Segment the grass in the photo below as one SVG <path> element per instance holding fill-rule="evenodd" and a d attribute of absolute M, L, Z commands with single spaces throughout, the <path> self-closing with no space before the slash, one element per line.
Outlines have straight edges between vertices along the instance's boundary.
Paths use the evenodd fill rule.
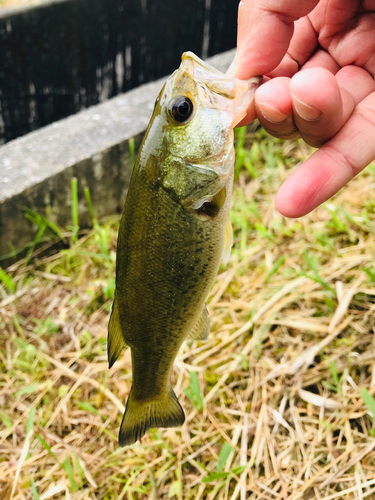
<path fill-rule="evenodd" d="M 375 360 L 374 356 L 375 262 L 375 167 L 371 166 L 336 197 L 306 217 L 296 220 L 285 220 L 274 208 L 274 194 L 291 169 L 312 152 L 301 142 L 280 142 L 260 131 L 237 131 L 238 155 L 232 214 L 235 241 L 229 265 L 221 270 L 208 302 L 212 329 L 207 342 L 185 343 L 176 361 L 172 383 L 188 418 L 182 428 L 149 431 L 140 444 L 120 449 L 116 441 L 124 405 L 131 383 L 130 356 L 128 351 L 109 371 L 106 362 L 106 331 L 114 288 L 115 252 L 118 216 L 98 223 L 91 205 L 95 228 L 82 236 L 74 222 L 71 233 L 62 232 L 70 247 L 57 254 L 43 257 L 40 252 L 0 273 L 0 420 L 0 498 L 9 500 L 50 499 L 93 500 L 181 499 L 320 500 L 375 498 Z"/>

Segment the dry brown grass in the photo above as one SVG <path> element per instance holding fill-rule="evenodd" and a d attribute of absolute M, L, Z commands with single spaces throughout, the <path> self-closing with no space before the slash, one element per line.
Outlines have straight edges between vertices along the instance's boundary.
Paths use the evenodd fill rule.
<path fill-rule="evenodd" d="M 271 141 L 261 132 L 251 154 L 253 178 L 243 170 L 235 187 L 233 216 L 236 242 L 229 265 L 220 274 L 210 297 L 211 335 L 206 343 L 185 344 L 176 362 L 172 383 L 188 418 L 182 428 L 150 431 L 138 445 L 120 449 L 117 444 L 117 433 L 131 381 L 129 352 L 108 372 L 106 356 L 106 331 L 113 287 L 116 220 L 110 220 L 61 254 L 34 260 L 30 266 L 14 266 L 10 271 L 16 286 L 15 294 L 0 288 L 0 478 L 0 499 L 35 499 L 179 499 L 322 500 L 375 498 L 375 422 L 368 406 L 362 401 L 361 388 L 375 394 L 374 322 L 375 296 L 375 238 L 374 167 L 360 176 L 326 206 L 299 220 L 286 220 L 274 210 L 274 193 L 287 174 L 286 164 L 295 164 L 310 152 L 301 144 Z"/>

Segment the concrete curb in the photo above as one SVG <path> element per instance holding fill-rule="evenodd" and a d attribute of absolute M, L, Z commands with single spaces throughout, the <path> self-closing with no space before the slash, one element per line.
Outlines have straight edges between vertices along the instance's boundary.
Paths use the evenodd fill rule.
<path fill-rule="evenodd" d="M 83 192 L 86 186 L 89 190 L 98 218 L 120 210 L 125 198 L 129 182 L 131 170 L 128 142 L 130 138 L 134 138 L 137 151 L 149 121 L 153 108 L 155 99 L 165 80 L 164 78 L 141 86 L 128 92 L 8 143 L 0 147 L 0 257 L 8 254 L 12 249 L 24 246 L 34 238 L 38 228 L 24 217 L 24 206 L 44 215 L 46 207 L 50 206 L 53 216 L 63 228 L 71 223 L 71 179 L 75 176 L 78 180 L 79 211 L 80 224 L 85 227 L 91 223 Z M 227 69 L 233 58 L 236 51 L 232 50 L 207 59 L 213 66 L 223 71 Z"/>

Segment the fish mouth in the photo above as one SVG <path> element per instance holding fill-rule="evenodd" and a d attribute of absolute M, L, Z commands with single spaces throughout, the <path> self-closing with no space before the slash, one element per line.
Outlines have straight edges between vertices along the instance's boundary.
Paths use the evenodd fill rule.
<path fill-rule="evenodd" d="M 191 52 L 186 52 L 182 55 L 181 64 L 179 70 L 186 71 L 198 85 L 198 92 L 203 86 L 203 94 L 201 100 L 206 101 L 204 95 L 206 90 L 216 97 L 215 101 L 220 101 L 222 107 L 228 111 L 232 116 L 232 127 L 235 127 L 246 115 L 246 111 L 253 100 L 255 92 L 261 83 L 263 78 L 262 76 L 255 76 L 247 80 L 241 80 L 223 73 L 215 68 L 214 68 Z M 210 107 L 210 99 L 208 99 L 207 106 Z"/>

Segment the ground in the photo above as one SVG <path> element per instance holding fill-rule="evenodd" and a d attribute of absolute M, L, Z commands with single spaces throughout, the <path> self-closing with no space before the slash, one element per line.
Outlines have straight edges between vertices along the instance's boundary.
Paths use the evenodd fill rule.
<path fill-rule="evenodd" d="M 176 361 L 172 383 L 187 416 L 183 428 L 149 431 L 139 444 L 119 449 L 116 437 L 132 379 L 129 351 L 108 371 L 106 352 L 107 325 L 114 289 L 115 250 L 118 215 L 94 224 L 94 230 L 76 236 L 77 230 L 59 230 L 50 219 L 34 216 L 36 223 L 49 222 L 46 246 L 0 274 L 0 402 L 0 499 L 43 499 L 99 500 L 144 499 L 319 500 L 375 498 L 375 368 L 374 345 L 375 275 L 375 168 L 373 164 L 333 199 L 306 217 L 295 220 L 284 219 L 274 208 L 274 193 L 290 172 L 312 152 L 301 142 L 284 142 L 269 138 L 260 128 L 255 132 L 242 129 L 236 133 L 237 149 L 236 177 L 232 213 L 235 240 L 229 265 L 222 268 L 208 302 L 212 330 L 207 342 L 185 343 Z M 57 254 L 51 247 L 56 232 L 65 238 L 64 249 Z"/>

